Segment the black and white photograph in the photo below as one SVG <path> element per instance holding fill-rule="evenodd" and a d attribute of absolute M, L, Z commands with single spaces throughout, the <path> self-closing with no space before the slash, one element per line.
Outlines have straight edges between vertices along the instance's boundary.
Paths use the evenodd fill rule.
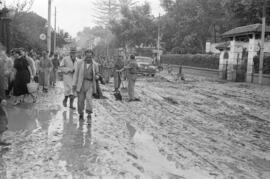
<path fill-rule="evenodd" d="M 0 179 L 270 179 L 270 0 L 0 0 Z"/>

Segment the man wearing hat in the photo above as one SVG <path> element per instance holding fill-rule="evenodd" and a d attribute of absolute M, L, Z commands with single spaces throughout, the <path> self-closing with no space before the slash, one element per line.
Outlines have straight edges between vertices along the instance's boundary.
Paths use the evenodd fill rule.
<path fill-rule="evenodd" d="M 94 54 L 92 50 L 86 50 L 85 53 L 85 58 L 77 63 L 73 80 L 73 90 L 77 92 L 78 98 L 78 111 L 80 118 L 80 120 L 83 120 L 83 116 L 85 107 L 85 101 L 86 103 L 86 112 L 88 115 L 88 119 L 91 119 L 91 115 L 93 111 L 92 99 L 92 95 L 96 93 L 97 93 L 96 83 L 96 79 L 98 79 L 99 75 L 99 67 L 98 63 L 93 60 Z"/>
<path fill-rule="evenodd" d="M 127 70 L 128 87 L 129 102 L 135 101 L 139 101 L 139 99 L 134 97 L 135 93 L 134 92 L 135 84 L 137 77 L 137 76 L 139 69 L 138 65 L 135 58 L 135 55 L 130 55 L 130 59 L 129 63 L 120 70 L 115 70 L 118 72 L 120 72 L 124 70 Z"/>
<path fill-rule="evenodd" d="M 72 87 L 73 77 L 75 70 L 75 66 L 77 62 L 76 56 L 76 52 L 77 52 L 75 47 L 71 47 L 70 50 L 70 55 L 64 58 L 61 63 L 59 68 L 63 73 L 64 90 L 64 94 L 65 96 L 63 102 L 63 106 L 66 107 L 67 107 L 67 103 L 69 97 L 70 100 L 70 108 L 75 110 L 76 109 L 73 105 L 74 99 L 75 98 Z"/>

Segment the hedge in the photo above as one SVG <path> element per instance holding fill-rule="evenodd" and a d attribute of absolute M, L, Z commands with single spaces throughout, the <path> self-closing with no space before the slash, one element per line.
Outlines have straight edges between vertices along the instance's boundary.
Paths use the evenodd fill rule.
<path fill-rule="evenodd" d="M 270 74 L 270 56 L 264 56 L 263 70 L 263 74 Z M 259 73 L 259 56 L 255 56 L 253 59 L 254 63 L 254 71 L 255 73 Z"/>
<path fill-rule="evenodd" d="M 180 65 L 196 67 L 204 68 L 217 69 L 219 68 L 219 55 L 200 54 L 169 54 L 161 56 L 161 63 L 164 64 Z"/>

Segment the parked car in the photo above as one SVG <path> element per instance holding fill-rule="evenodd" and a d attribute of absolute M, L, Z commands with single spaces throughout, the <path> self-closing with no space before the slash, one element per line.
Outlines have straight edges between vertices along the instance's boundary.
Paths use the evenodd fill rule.
<path fill-rule="evenodd" d="M 143 74 L 144 75 L 148 75 L 155 76 L 156 72 L 157 72 L 158 68 L 154 63 L 154 60 L 152 58 L 148 57 L 140 56 L 136 56 L 135 58 L 137 63 L 139 67 L 139 73 Z"/>

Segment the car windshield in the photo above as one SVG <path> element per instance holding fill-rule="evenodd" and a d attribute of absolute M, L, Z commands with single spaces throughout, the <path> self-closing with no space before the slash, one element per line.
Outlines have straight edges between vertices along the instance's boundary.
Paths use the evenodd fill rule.
<path fill-rule="evenodd" d="M 151 63 L 154 61 L 150 58 L 143 57 L 140 57 L 136 58 L 136 61 L 140 63 Z"/>

